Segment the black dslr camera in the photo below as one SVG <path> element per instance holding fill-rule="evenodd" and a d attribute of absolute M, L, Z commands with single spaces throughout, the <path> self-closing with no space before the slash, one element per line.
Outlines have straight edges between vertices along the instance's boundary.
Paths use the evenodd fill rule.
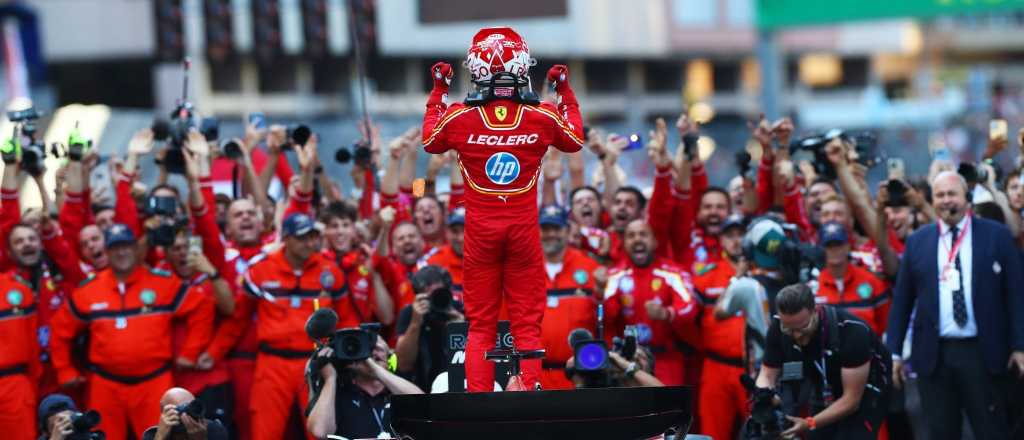
<path fill-rule="evenodd" d="M 200 400 L 195 399 L 187 403 L 178 405 L 176 409 L 180 416 L 185 414 L 189 415 L 192 419 L 200 422 L 205 419 L 205 406 Z M 185 426 L 182 423 L 172 426 L 172 434 L 186 434 Z"/>
<path fill-rule="evenodd" d="M 340 164 L 345 164 L 352 162 L 356 165 L 365 168 L 370 167 L 371 157 L 371 150 L 369 144 L 363 141 L 358 141 L 351 146 L 351 148 L 340 147 L 335 154 L 335 160 Z"/>
<path fill-rule="evenodd" d="M 176 236 L 179 231 L 187 226 L 188 220 L 178 215 L 178 202 L 174 197 L 162 196 L 151 196 L 147 199 L 144 211 L 147 216 L 162 216 L 161 221 L 156 227 L 147 231 L 147 235 L 150 243 L 156 246 L 168 247 L 173 245 Z"/>
<path fill-rule="evenodd" d="M 105 440 L 106 436 L 102 431 L 94 431 L 94 428 L 99 424 L 101 419 L 100 415 L 97 411 L 91 410 L 84 413 L 80 412 L 75 412 L 70 418 L 72 429 L 72 433 L 65 437 L 67 440 Z"/>
<path fill-rule="evenodd" d="M 795 150 L 807 151 L 813 154 L 813 163 L 815 170 L 819 175 L 831 180 L 837 179 L 836 171 L 827 156 L 826 147 L 829 143 L 838 138 L 844 142 L 853 145 L 858 154 L 858 162 L 870 168 L 879 163 L 881 159 L 873 155 L 877 145 L 877 138 L 871 133 L 867 132 L 853 133 L 838 129 L 831 129 L 824 133 L 812 135 L 793 141 L 789 147 L 790 151 Z"/>
<path fill-rule="evenodd" d="M 785 413 L 775 405 L 774 400 L 777 395 L 771 388 L 757 388 L 754 379 L 744 373 L 738 378 L 750 395 L 751 407 L 751 415 L 744 425 L 744 438 L 754 440 L 771 440 L 779 438 L 780 433 L 789 428 L 792 424 L 786 417 Z"/>

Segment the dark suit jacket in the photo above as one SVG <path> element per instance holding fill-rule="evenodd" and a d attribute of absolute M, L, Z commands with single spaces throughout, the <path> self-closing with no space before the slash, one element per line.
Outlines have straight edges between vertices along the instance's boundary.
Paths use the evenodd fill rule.
<path fill-rule="evenodd" d="M 971 220 L 972 246 L 972 301 L 978 341 L 986 368 L 993 374 L 1005 374 L 1010 351 L 1024 350 L 1024 267 L 1012 236 L 1004 225 L 988 220 L 976 217 Z M 911 364 L 916 372 L 928 376 L 935 370 L 939 344 L 938 227 L 934 222 L 918 230 L 908 238 L 893 291 L 886 344 L 893 353 L 901 353 L 911 314 L 916 302 L 917 310 L 913 325 Z"/>

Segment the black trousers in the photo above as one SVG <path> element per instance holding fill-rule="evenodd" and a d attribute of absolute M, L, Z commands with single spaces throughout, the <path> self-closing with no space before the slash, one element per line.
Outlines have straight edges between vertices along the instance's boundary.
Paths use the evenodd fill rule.
<path fill-rule="evenodd" d="M 989 374 L 982 358 L 982 354 L 975 338 L 963 339 L 941 339 L 936 368 L 930 376 L 919 376 L 918 381 L 921 403 L 933 439 L 960 440 L 963 420 L 962 412 L 966 414 L 976 438 L 990 440 L 1009 440 L 1008 416 L 1006 402 L 1006 392 L 1010 384 L 1008 375 L 993 376 Z"/>

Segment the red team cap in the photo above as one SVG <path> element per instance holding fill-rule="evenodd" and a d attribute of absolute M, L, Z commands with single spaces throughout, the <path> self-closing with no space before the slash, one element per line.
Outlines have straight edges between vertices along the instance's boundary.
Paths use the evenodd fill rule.
<path fill-rule="evenodd" d="M 482 28 L 473 38 L 472 43 L 467 52 L 467 58 L 464 65 L 469 71 L 474 82 L 490 80 L 493 74 L 501 72 L 509 72 L 520 78 L 526 78 L 530 67 L 537 62 L 530 57 L 528 46 L 521 36 L 509 27 Z"/>

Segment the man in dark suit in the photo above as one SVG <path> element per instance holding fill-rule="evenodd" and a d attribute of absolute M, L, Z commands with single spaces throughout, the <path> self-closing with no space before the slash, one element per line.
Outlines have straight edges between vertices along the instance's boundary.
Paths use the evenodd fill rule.
<path fill-rule="evenodd" d="M 956 172 L 942 172 L 932 180 L 933 203 L 941 221 L 922 228 L 909 237 L 897 277 L 889 319 L 887 345 L 894 354 L 894 382 L 900 387 L 905 372 L 903 362 L 895 354 L 901 352 L 914 309 L 910 363 L 919 376 L 918 380 L 922 403 L 933 438 L 960 440 L 962 412 L 966 413 L 976 437 L 986 439 L 1009 439 L 1006 403 L 1010 372 L 1024 373 L 1024 268 L 1009 230 L 1001 224 L 972 216 L 966 196 L 967 184 Z"/>

